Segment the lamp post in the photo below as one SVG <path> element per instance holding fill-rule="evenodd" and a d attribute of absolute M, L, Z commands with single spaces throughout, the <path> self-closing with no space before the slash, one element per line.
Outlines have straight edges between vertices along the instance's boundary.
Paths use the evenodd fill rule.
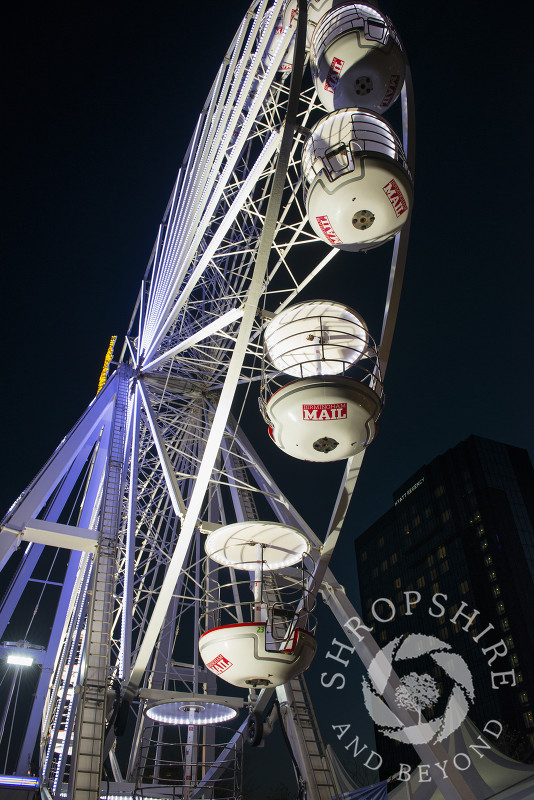
<path fill-rule="evenodd" d="M 23 670 L 32 666 L 36 663 L 34 657 L 29 651 L 43 648 L 38 648 L 24 640 L 16 642 L 2 642 L 1 645 L 7 652 L 5 656 L 5 663 L 10 667 L 14 667 L 11 682 L 3 712 L 0 724 L 0 743 L 2 743 L 5 735 L 7 734 L 7 728 L 6 723 L 11 710 L 14 716 L 18 697 Z M 3 767 L 4 775 L 7 771 L 7 767 L 10 749 L 13 725 L 10 726 Z"/>

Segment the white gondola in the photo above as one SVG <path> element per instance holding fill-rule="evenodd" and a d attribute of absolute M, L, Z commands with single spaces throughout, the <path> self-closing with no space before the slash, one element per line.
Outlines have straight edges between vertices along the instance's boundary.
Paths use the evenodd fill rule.
<path fill-rule="evenodd" d="M 374 390 L 354 379 L 339 377 L 307 379 L 293 382 L 279 390 L 267 403 L 266 411 L 272 423 L 269 429 L 270 435 L 280 449 L 292 456 L 303 460 L 324 462 L 346 459 L 362 451 L 376 436 L 376 421 L 382 409 L 381 400 Z"/>
<path fill-rule="evenodd" d="M 406 60 L 400 40 L 390 20 L 371 6 L 358 3 L 346 3 L 327 12 L 321 19 L 315 28 L 310 47 L 310 63 L 315 84 L 321 103 L 329 111 L 355 105 L 381 112 L 387 110 L 400 94 L 404 81 Z"/>
<path fill-rule="evenodd" d="M 401 143 L 393 130 L 386 121 L 373 112 L 360 109 L 347 109 L 329 114 L 315 125 L 304 147 L 302 163 L 304 177 L 307 184 L 306 201 L 310 223 L 317 235 L 330 245 L 343 250 L 353 251 L 364 250 L 381 245 L 399 232 L 408 218 L 412 202 L 413 184 Z"/>
<path fill-rule="evenodd" d="M 365 322 L 355 311 L 344 304 L 321 300 L 293 305 L 274 317 L 265 329 L 264 342 L 267 357 L 277 370 L 296 377 L 305 377 L 337 374 L 343 369 L 342 365 L 349 366 L 359 360 L 368 349 L 369 337 Z"/>
<path fill-rule="evenodd" d="M 231 524 L 217 529 L 208 536 L 205 545 L 207 556 L 205 610 L 203 618 L 205 630 L 199 641 L 199 649 L 206 668 L 230 684 L 244 688 L 271 686 L 275 687 L 302 673 L 310 664 L 316 651 L 316 641 L 309 627 L 312 618 L 306 603 L 305 576 L 310 574 L 305 564 L 309 559 L 310 542 L 299 531 L 279 523 L 255 521 Z M 252 586 L 252 600 L 235 606 L 236 590 L 239 584 Z M 235 577 L 235 570 L 245 570 L 248 574 L 244 581 Z"/>
<path fill-rule="evenodd" d="M 242 688 L 263 687 L 274 687 L 285 683 L 303 672 L 310 666 L 316 651 L 316 641 L 313 635 L 304 629 L 295 629 L 292 638 L 285 643 L 283 649 L 277 649 L 267 642 L 267 626 L 249 622 L 219 627 L 206 632 L 201 638 L 199 644 L 200 652 L 206 667 L 219 677 L 231 684 Z"/>
<path fill-rule="evenodd" d="M 260 403 L 271 437 L 278 447 L 288 454 L 302 460 L 325 462 L 345 459 L 362 451 L 375 437 L 377 420 L 382 408 L 383 400 L 376 348 L 368 332 L 367 325 L 359 314 L 344 304 L 321 300 L 298 304 L 283 311 L 269 322 L 265 330 L 262 394 Z M 282 374 L 300 378 L 287 384 Z"/>

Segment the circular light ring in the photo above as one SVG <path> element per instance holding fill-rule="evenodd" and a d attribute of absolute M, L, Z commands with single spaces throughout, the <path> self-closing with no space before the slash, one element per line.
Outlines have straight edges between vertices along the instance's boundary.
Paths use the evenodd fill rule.
<path fill-rule="evenodd" d="M 361 316 L 351 308 L 343 304 L 325 300 L 317 300 L 294 305 L 284 310 L 270 321 L 265 330 L 264 339 L 267 356 L 275 368 L 295 377 L 310 377 L 318 375 L 334 375 L 345 371 L 348 366 L 357 362 L 367 351 L 369 344 L 369 336 L 367 326 Z"/>
<path fill-rule="evenodd" d="M 197 699 L 190 701 L 169 702 L 153 706 L 147 709 L 146 716 L 156 722 L 168 725 L 207 725 L 220 723 L 233 719 L 237 716 L 237 710 L 222 704 L 209 702 L 201 702 Z"/>
<path fill-rule="evenodd" d="M 309 552 L 310 544 L 306 537 L 297 530 L 280 523 L 256 521 L 254 522 L 241 522 L 222 527 L 209 534 L 205 543 L 205 550 L 208 556 L 219 564 L 249 571 L 253 571 L 259 568 L 257 557 L 257 545 L 262 544 L 262 568 L 265 572 L 292 566 L 298 562 Z"/>

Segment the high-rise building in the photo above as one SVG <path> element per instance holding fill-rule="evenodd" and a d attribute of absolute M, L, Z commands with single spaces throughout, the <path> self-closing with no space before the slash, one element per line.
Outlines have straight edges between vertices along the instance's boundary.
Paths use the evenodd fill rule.
<path fill-rule="evenodd" d="M 473 677 L 474 699 L 470 699 L 469 716 L 481 729 L 490 718 L 505 722 L 504 735 L 523 745 L 534 740 L 534 471 L 526 450 L 473 435 L 417 471 L 393 494 L 394 505 L 355 541 L 363 616 L 381 647 L 414 632 L 438 638 L 464 659 Z M 417 759 L 411 748 L 377 732 L 377 744 L 384 759 L 383 778 L 392 773 L 400 761 L 413 764 Z M 424 667 L 440 690 L 440 701 L 424 710 L 427 720 L 443 713 L 442 698 L 451 692 L 450 678 L 428 653 L 416 662 L 418 674 Z M 394 664 L 401 680 L 413 668 L 410 659 Z"/>

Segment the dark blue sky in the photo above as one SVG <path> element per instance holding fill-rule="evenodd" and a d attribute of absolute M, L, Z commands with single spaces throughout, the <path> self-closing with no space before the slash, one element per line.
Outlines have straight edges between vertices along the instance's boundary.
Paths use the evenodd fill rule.
<path fill-rule="evenodd" d="M 195 122 L 218 65 L 246 7 L 239 4 L 203 3 L 202 8 L 169 2 L 78 5 L 54 2 L 46 5 L 11 6 L 5 17 L 9 34 L 6 126 L 9 144 L 5 161 L 2 336 L 6 349 L 2 402 L 5 466 L 0 502 L 7 509 L 93 397 L 110 335 L 124 335 L 162 213 Z M 396 334 L 385 386 L 387 399 L 378 437 L 368 451 L 346 534 L 358 533 L 386 509 L 393 490 L 417 468 L 473 432 L 533 449 L 531 345 L 532 261 L 531 250 L 530 135 L 533 109 L 528 104 L 528 56 L 518 19 L 506 24 L 470 3 L 454 14 L 449 4 L 390 3 L 381 7 L 393 18 L 411 60 L 416 96 L 417 128 L 416 195 L 405 283 Z M 376 270 L 377 257 L 387 266 L 389 254 L 356 255 L 349 268 L 355 296 L 347 297 L 347 268 L 332 267 L 324 291 L 355 306 L 378 336 L 379 322 L 367 300 L 384 274 Z M 263 456 L 268 459 L 274 445 L 265 439 Z M 322 481 L 315 470 L 305 481 L 306 495 L 310 480 Z"/>
<path fill-rule="evenodd" d="M 219 64 L 247 5 L 236 2 L 191 4 L 172 2 L 52 3 L 12 4 L 4 14 L 7 50 L 4 128 L 9 136 L 4 161 L 4 188 L 1 328 L 5 351 L 1 399 L 4 459 L 0 499 L 3 514 L 93 398 L 110 335 L 124 335 L 162 214 L 195 122 Z M 526 447 L 534 454 L 531 311 L 533 291 L 531 178 L 533 117 L 531 104 L 529 23 L 517 10 L 495 14 L 481 4 L 419 3 L 390 0 L 380 6 L 395 21 L 411 62 L 416 96 L 417 144 L 415 203 L 404 290 L 385 388 L 387 398 L 378 437 L 369 449 L 334 568 L 349 589 L 355 585 L 352 538 L 390 507 L 391 493 L 421 465 L 473 433 Z M 326 479 L 318 466 L 308 465 L 294 482 L 295 464 L 279 460 L 265 434 L 263 455 L 305 518 L 326 524 L 331 502 L 314 491 L 316 506 L 309 507 L 310 487 L 321 487 Z M 330 297 L 353 305 L 379 334 L 359 300 L 346 295 L 346 276 L 332 269 Z M 354 284 L 371 287 L 376 278 L 374 256 L 354 256 Z M 261 429 L 256 419 L 251 425 L 257 446 L 261 446 Z"/>
<path fill-rule="evenodd" d="M 2 336 L 6 349 L 2 402 L 7 469 L 1 492 L 4 507 L 23 488 L 93 396 L 109 336 L 124 334 L 161 216 L 197 116 L 223 54 L 245 9 L 238 4 L 203 3 L 200 15 L 197 6 L 167 2 L 78 4 L 54 3 L 12 8 L 5 14 L 10 41 L 5 124 L 10 142 L 4 165 L 4 231 Z M 369 448 L 358 502 L 363 525 L 381 513 L 395 487 L 415 469 L 472 432 L 532 448 L 533 436 L 530 413 L 532 389 L 530 311 L 532 294 L 530 155 L 531 112 L 526 51 L 518 18 L 508 25 L 469 3 L 454 15 L 449 4 L 394 3 L 381 7 L 393 17 L 412 63 L 416 95 L 417 127 L 416 197 L 405 285 L 386 386 L 387 400 L 377 441 Z M 353 259 L 358 281 L 370 286 L 375 278 L 367 255 Z M 333 300 L 343 277 L 331 271 Z M 351 303 L 367 317 L 356 296 Z"/>

